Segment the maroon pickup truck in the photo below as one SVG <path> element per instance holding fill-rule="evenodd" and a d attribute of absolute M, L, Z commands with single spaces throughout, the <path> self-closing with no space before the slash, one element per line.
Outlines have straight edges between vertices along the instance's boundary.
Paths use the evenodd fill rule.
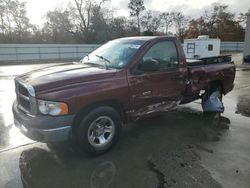
<path fill-rule="evenodd" d="M 14 122 L 24 135 L 32 139 L 43 142 L 53 142 L 62 141 L 72 138 L 84 151 L 94 154 L 100 154 L 110 149 L 117 141 L 121 132 L 122 124 L 176 109 L 177 105 L 187 103 L 202 98 L 202 107 L 205 112 L 223 113 L 222 96 L 232 90 L 235 76 L 235 67 L 230 57 L 221 56 L 196 60 L 186 61 L 182 47 L 175 37 L 164 37 L 134 37 L 117 39 L 109 42 L 100 47 L 85 57 L 79 62 L 58 65 L 30 72 L 15 78 L 15 85 L 17 98 L 13 105 Z"/>

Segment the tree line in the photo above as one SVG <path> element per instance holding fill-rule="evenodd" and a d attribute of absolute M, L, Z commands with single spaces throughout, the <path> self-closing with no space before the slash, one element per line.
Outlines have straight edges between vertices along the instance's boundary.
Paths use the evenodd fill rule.
<path fill-rule="evenodd" d="M 191 18 L 186 16 L 181 12 L 176 11 L 172 12 L 162 12 L 150 10 L 146 10 L 143 0 L 130 0 L 128 4 L 130 17 L 120 16 L 115 16 L 114 11 L 106 6 L 109 0 L 102 0 L 98 2 L 94 0 L 74 0 L 68 4 L 66 8 L 57 8 L 52 11 L 48 11 L 45 16 L 45 21 L 43 25 L 39 26 L 31 24 L 29 18 L 27 17 L 26 4 L 17 0 L 0 0 L 0 42 L 3 43 L 97 43 L 103 43 L 111 39 L 128 36 L 147 35 L 176 35 L 181 41 L 185 38 L 195 38 L 200 35 L 208 35 L 213 38 L 219 38 L 224 41 L 243 41 L 244 37 L 244 31 L 247 13 L 240 13 L 238 16 L 230 12 L 227 5 L 216 3 L 211 10 L 207 10 L 198 18 Z"/>

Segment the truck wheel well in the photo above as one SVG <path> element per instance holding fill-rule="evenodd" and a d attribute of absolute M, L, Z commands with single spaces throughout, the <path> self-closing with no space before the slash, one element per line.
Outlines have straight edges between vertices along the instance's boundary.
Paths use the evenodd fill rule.
<path fill-rule="evenodd" d="M 89 106 L 83 108 L 78 111 L 74 119 L 72 125 L 74 131 L 75 129 L 84 116 L 85 114 L 94 109 L 101 106 L 108 106 L 114 108 L 120 115 L 123 123 L 124 123 L 128 120 L 127 119 L 124 106 L 118 102 L 114 101 L 100 101 L 102 102 L 97 102 L 89 105 Z"/>
<path fill-rule="evenodd" d="M 210 82 L 208 87 L 210 87 L 206 89 L 210 89 L 208 90 L 213 91 L 219 87 L 221 87 L 222 91 L 223 95 L 224 94 L 224 90 L 222 81 L 218 80 L 214 80 L 216 81 L 212 81 Z"/>

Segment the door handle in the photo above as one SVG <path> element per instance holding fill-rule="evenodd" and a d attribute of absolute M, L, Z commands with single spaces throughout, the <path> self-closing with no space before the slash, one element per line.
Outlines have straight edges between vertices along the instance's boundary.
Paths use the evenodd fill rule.
<path fill-rule="evenodd" d="M 141 94 L 144 96 L 146 96 L 151 94 L 153 92 L 149 91 L 146 91 Z"/>
<path fill-rule="evenodd" d="M 183 79 L 183 77 L 179 75 L 178 75 L 171 76 L 171 79 L 174 80 L 178 80 Z"/>

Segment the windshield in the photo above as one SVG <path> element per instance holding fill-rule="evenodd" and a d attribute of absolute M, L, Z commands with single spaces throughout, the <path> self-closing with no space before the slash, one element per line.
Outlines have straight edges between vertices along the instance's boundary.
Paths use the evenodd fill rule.
<path fill-rule="evenodd" d="M 131 59 L 145 41 L 139 40 L 115 40 L 107 43 L 103 45 L 86 56 L 82 59 L 82 62 L 94 65 L 98 65 L 103 66 L 107 68 L 113 68 L 120 69 L 124 67 Z"/>

